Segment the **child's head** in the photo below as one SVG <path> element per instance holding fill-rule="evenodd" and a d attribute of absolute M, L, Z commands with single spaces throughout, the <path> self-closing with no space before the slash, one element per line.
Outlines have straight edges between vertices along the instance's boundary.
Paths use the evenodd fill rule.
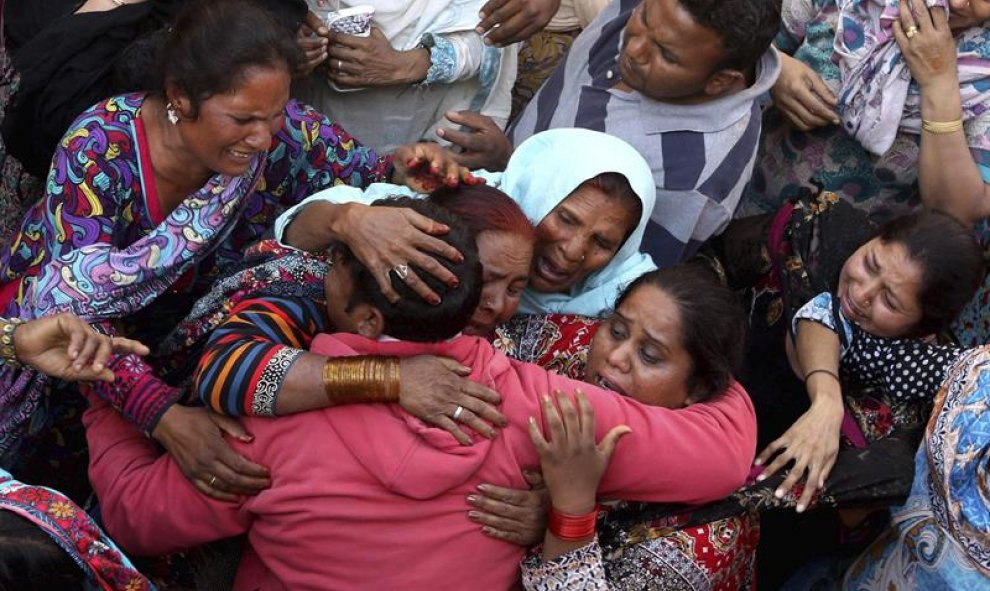
<path fill-rule="evenodd" d="M 459 280 L 457 287 L 450 287 L 413 263 L 408 264 L 409 273 L 415 272 L 442 300 L 438 306 L 428 303 L 392 272 L 387 272 L 393 288 L 401 297 L 396 303 L 389 302 L 382 293 L 374 274 L 358 260 L 346 246 L 335 244 L 333 259 L 334 263 L 326 277 L 327 314 L 335 330 L 356 333 L 373 339 L 385 334 L 401 340 L 420 342 L 436 342 L 452 337 L 464 329 L 478 305 L 482 286 L 482 271 L 473 234 L 448 210 L 428 200 L 402 197 L 377 200 L 372 206 L 409 208 L 450 228 L 449 233 L 437 237 L 458 250 L 463 256 L 463 262 L 455 263 L 441 256 L 434 256 L 436 262 L 451 271 Z"/>
<path fill-rule="evenodd" d="M 867 332 L 880 337 L 901 337 L 931 334 L 945 328 L 973 296 L 983 277 L 984 265 L 981 249 L 971 230 L 946 214 L 923 210 L 896 219 L 883 226 L 877 236 L 858 249 L 844 264 L 840 274 L 837 292 L 844 315 Z"/>

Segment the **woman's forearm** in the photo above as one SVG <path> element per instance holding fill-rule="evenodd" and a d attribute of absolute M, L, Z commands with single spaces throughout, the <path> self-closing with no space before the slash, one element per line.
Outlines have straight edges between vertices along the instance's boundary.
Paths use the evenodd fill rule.
<path fill-rule="evenodd" d="M 310 252 L 323 252 L 333 243 L 344 239 L 339 232 L 340 225 L 346 214 L 346 209 L 353 204 L 339 204 L 326 201 L 317 201 L 308 205 L 294 217 L 286 228 L 282 239 L 283 243 L 298 249 Z"/>
<path fill-rule="evenodd" d="M 812 407 L 833 410 L 842 406 L 841 384 L 838 377 L 840 358 L 840 342 L 838 334 L 825 325 L 809 320 L 798 321 L 796 341 L 797 361 Z"/>
<path fill-rule="evenodd" d="M 964 131 L 961 129 L 955 132 L 938 134 L 927 131 L 921 131 L 919 162 L 919 187 L 921 199 L 925 205 L 946 212 L 971 227 L 990 214 L 990 190 L 984 181 L 968 145 Z M 951 80 L 941 81 L 922 88 L 921 114 L 924 121 L 947 122 L 960 120 L 962 111 L 957 79 L 953 76 Z"/>

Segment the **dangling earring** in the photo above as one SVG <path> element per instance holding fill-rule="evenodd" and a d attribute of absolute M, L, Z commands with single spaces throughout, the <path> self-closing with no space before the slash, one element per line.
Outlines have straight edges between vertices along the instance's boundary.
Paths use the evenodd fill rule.
<path fill-rule="evenodd" d="M 166 112 L 169 123 L 173 125 L 177 125 L 180 119 L 178 113 L 177 113 L 173 104 L 171 101 L 168 101 L 166 105 Z"/>

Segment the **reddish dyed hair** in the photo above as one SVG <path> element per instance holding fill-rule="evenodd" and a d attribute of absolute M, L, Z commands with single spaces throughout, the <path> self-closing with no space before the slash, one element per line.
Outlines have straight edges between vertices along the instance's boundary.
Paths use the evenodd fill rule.
<path fill-rule="evenodd" d="M 470 232 L 476 235 L 486 231 L 505 232 L 520 236 L 534 242 L 536 238 L 535 228 L 525 215 L 517 203 L 502 191 L 487 185 L 460 185 L 455 188 L 441 188 L 430 195 L 430 200 L 447 209 L 464 222 Z"/>

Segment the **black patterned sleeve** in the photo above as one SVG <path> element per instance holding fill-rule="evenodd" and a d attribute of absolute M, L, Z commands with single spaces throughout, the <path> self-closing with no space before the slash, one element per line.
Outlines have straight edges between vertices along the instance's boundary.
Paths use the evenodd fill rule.
<path fill-rule="evenodd" d="M 841 369 L 844 384 L 854 388 L 865 387 L 878 388 L 896 401 L 903 403 L 921 400 L 932 400 L 943 382 L 948 369 L 965 350 L 959 347 L 933 344 L 921 339 L 888 339 L 874 336 L 854 326 L 852 341 L 846 355 L 842 358 Z"/>

